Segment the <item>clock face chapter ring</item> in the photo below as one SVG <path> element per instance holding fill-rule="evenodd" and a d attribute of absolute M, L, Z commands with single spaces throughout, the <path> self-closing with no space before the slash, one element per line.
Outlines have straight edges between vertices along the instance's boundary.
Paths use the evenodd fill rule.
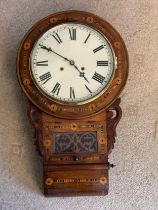
<path fill-rule="evenodd" d="M 79 23 L 70 23 L 72 22 L 58 25 L 50 29 L 43 34 L 35 44 L 30 55 L 30 69 L 32 78 L 34 81 L 36 86 L 45 96 L 58 103 L 69 105 L 80 105 L 88 103 L 94 100 L 104 93 L 113 78 L 116 67 L 116 59 L 112 47 L 104 35 L 90 27 Z M 71 39 L 71 30 L 75 33 L 72 41 Z M 56 53 L 60 51 L 60 54 Z M 65 57 L 66 55 L 69 59 Z"/>
<path fill-rule="evenodd" d="M 41 109 L 43 111 L 54 116 L 68 118 L 83 118 L 95 114 L 109 106 L 118 96 L 126 83 L 128 72 L 128 57 L 125 45 L 121 37 L 115 29 L 111 25 L 101 18 L 90 13 L 79 11 L 67 11 L 65 12 L 57 13 L 49 16 L 39 22 L 31 28 L 24 38 L 19 49 L 17 57 L 17 75 L 23 90 L 31 102 Z"/>

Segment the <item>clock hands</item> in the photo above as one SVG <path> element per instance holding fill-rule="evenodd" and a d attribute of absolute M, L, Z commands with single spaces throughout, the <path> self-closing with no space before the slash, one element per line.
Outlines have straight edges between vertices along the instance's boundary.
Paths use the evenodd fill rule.
<path fill-rule="evenodd" d="M 85 73 L 80 71 L 76 65 L 75 66 L 75 62 L 74 65 L 73 65 L 78 72 L 80 73 L 80 77 L 82 77 L 89 83 L 88 79 L 85 77 Z"/>
<path fill-rule="evenodd" d="M 43 45 L 39 44 L 39 46 L 43 49 L 49 51 L 47 52 L 52 52 L 62 58 L 66 61 L 68 61 L 70 65 L 71 65 L 80 73 L 79 76 L 82 77 L 89 83 L 88 79 L 85 77 L 85 73 L 80 71 L 76 65 L 75 64 L 74 60 L 71 60 L 67 58 L 56 52 L 49 47 L 47 47 Z"/>
<path fill-rule="evenodd" d="M 39 46 L 43 49 L 47 50 L 48 52 L 52 52 L 62 58 L 67 61 L 69 61 L 70 65 L 72 61 L 65 57 L 56 52 L 50 48 L 47 47 L 43 45 L 39 44 Z"/>

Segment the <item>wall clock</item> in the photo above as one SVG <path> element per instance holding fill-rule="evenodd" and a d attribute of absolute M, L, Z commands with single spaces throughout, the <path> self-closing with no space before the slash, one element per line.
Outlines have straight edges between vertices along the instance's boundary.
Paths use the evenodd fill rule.
<path fill-rule="evenodd" d="M 90 195 L 106 195 L 108 192 L 109 181 L 108 170 L 113 165 L 108 162 L 108 155 L 114 146 L 116 134 L 115 129 L 121 117 L 120 99 L 118 97 L 126 82 L 128 73 L 128 57 L 125 45 L 121 37 L 118 33 L 108 22 L 93 14 L 81 11 L 64 11 L 49 16 L 36 23 L 28 32 L 23 39 L 18 51 L 17 60 L 17 74 L 19 82 L 30 103 L 28 111 L 28 116 L 32 125 L 35 130 L 35 143 L 38 151 L 42 158 L 43 164 L 43 178 L 44 194 L 47 196 Z"/>

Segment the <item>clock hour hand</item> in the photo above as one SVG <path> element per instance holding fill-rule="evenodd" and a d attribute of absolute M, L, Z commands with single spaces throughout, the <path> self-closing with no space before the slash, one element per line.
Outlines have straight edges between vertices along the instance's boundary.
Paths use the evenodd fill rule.
<path fill-rule="evenodd" d="M 78 69 L 79 74 L 80 72 L 80 77 L 82 77 L 89 83 L 88 79 L 85 77 L 85 73 L 80 71 L 78 68 L 75 64 L 74 62 L 74 65 L 72 66 L 74 66 L 77 71 Z"/>

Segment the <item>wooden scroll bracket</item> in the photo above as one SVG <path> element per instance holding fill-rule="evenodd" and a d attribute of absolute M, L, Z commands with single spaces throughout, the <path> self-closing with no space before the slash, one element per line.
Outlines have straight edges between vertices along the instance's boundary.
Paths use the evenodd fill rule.
<path fill-rule="evenodd" d="M 107 114 L 107 135 L 108 139 L 107 137 L 108 145 L 108 153 L 110 154 L 112 150 L 114 147 L 115 140 L 116 136 L 116 129 L 117 125 L 119 122 L 122 116 L 122 111 L 120 105 L 119 107 L 121 100 L 119 97 L 118 99 L 116 99 L 114 103 L 108 108 L 106 112 Z"/>
<path fill-rule="evenodd" d="M 39 153 L 41 157 L 42 155 L 42 149 L 40 143 L 41 142 L 40 139 L 42 139 L 41 126 L 41 125 L 40 121 L 39 116 L 41 112 L 40 110 L 29 101 L 30 105 L 27 112 L 28 117 L 31 124 L 34 129 L 34 134 L 33 136 L 35 140 L 34 144 L 36 147 L 36 149 Z"/>

